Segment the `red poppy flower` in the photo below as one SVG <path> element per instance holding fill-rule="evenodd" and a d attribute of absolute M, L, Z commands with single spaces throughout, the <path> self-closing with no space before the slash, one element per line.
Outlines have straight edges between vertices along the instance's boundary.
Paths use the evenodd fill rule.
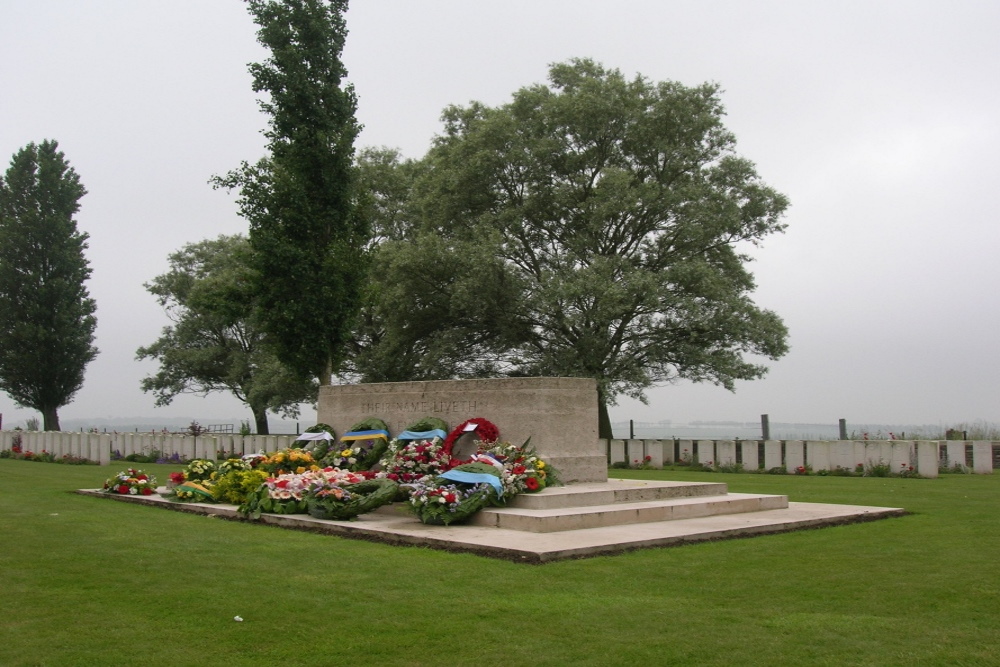
<path fill-rule="evenodd" d="M 526 470 L 525 466 L 521 465 L 522 464 L 518 464 L 513 466 L 512 471 L 513 474 L 518 475 L 524 474 Z"/>
<path fill-rule="evenodd" d="M 529 477 L 525 479 L 526 488 L 530 491 L 534 491 L 539 489 L 539 480 L 535 477 Z"/>

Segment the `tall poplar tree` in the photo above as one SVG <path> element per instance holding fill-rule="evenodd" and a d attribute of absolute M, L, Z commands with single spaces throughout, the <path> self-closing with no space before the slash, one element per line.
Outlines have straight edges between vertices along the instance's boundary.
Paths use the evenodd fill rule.
<path fill-rule="evenodd" d="M 44 430 L 60 430 L 57 409 L 69 403 L 83 384 L 85 367 L 99 352 L 93 344 L 96 306 L 84 284 L 92 272 L 84 255 L 89 235 L 78 231 L 74 216 L 86 191 L 74 169 L 67 162 L 56 141 L 44 141 L 38 145 L 32 143 L 16 153 L 0 183 L 0 365 L 0 388 L 19 405 L 41 411 Z"/>
<path fill-rule="evenodd" d="M 260 310 L 260 322 L 279 359 L 298 374 L 317 378 L 326 385 L 342 359 L 359 303 L 364 273 L 360 268 L 367 229 L 354 204 L 353 145 L 360 128 L 355 119 L 356 97 L 352 87 L 344 84 L 346 71 L 340 59 L 346 35 L 344 16 L 347 0 L 252 0 L 247 4 L 259 28 L 258 41 L 272 52 L 267 61 L 250 65 L 256 93 L 266 93 L 259 106 L 269 118 L 267 157 L 216 180 L 216 185 L 240 188 L 239 207 L 249 224 L 256 297 Z"/>

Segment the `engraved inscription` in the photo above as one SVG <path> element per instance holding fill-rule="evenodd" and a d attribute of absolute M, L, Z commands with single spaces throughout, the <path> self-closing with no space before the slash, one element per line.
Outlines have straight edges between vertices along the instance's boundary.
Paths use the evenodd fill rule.
<path fill-rule="evenodd" d="M 403 401 L 365 401 L 361 403 L 359 412 L 365 414 L 406 413 L 445 414 L 460 413 L 474 416 L 478 412 L 486 412 L 489 408 L 489 402 L 480 400 L 419 400 Z"/>

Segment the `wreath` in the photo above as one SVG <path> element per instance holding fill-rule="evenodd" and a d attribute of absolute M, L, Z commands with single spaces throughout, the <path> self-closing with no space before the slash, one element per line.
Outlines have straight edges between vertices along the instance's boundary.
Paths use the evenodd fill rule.
<path fill-rule="evenodd" d="M 440 431 L 443 438 L 448 428 L 447 423 L 437 417 L 427 416 L 415 423 L 410 425 L 406 429 L 405 433 L 424 433 L 432 431 Z"/>
<path fill-rule="evenodd" d="M 430 525 L 447 525 L 464 521 L 497 499 L 496 492 L 491 484 L 485 483 L 474 484 L 450 481 L 443 477 L 435 477 L 424 482 L 414 484 L 408 507 L 419 519 L 422 523 Z"/>
<path fill-rule="evenodd" d="M 374 479 L 351 484 L 337 485 L 329 484 L 322 487 L 312 487 L 304 494 L 309 514 L 316 518 L 328 520 L 350 520 L 390 502 L 395 498 L 398 488 L 397 482 L 387 479 Z"/>
<path fill-rule="evenodd" d="M 402 432 L 389 442 L 376 466 L 377 470 L 389 472 L 401 462 L 396 460 L 404 449 L 413 449 L 413 440 L 420 440 L 424 442 L 437 444 L 438 452 L 448 427 L 444 421 L 435 417 L 427 416 L 410 425 Z"/>
<path fill-rule="evenodd" d="M 388 447 L 388 428 L 383 420 L 373 417 L 359 422 L 352 426 L 348 432 L 341 436 L 341 444 L 336 447 L 331 447 L 323 461 L 324 465 L 336 467 L 344 470 L 359 471 L 368 470 L 378 463 Z"/>
<path fill-rule="evenodd" d="M 379 477 L 386 477 L 402 484 L 406 484 L 419 481 L 424 477 L 436 475 L 448 469 L 450 458 L 444 450 L 442 440 L 437 436 L 429 440 L 393 441 L 395 448 L 391 445 L 386 455 L 380 463 L 382 470 L 378 473 Z"/>
<path fill-rule="evenodd" d="M 540 491 L 547 487 L 561 484 L 557 470 L 542 459 L 530 445 L 530 440 L 519 446 L 506 442 L 499 442 L 483 445 L 473 459 L 487 461 L 502 468 L 501 478 L 503 483 L 503 497 L 506 499 L 523 492 L 531 493 Z"/>
<path fill-rule="evenodd" d="M 331 442 L 335 436 L 335 431 L 330 425 L 323 423 L 319 423 L 304 430 L 304 434 L 310 434 L 326 432 L 332 436 L 328 439 L 298 438 L 291 445 L 292 448 L 301 448 L 310 452 L 316 460 L 322 459 L 331 447 Z"/>
<path fill-rule="evenodd" d="M 444 440 L 444 451 L 450 458 L 454 446 L 458 439 L 466 433 L 475 432 L 481 442 L 487 445 L 494 443 L 499 439 L 499 430 L 493 423 L 483 418 L 473 418 L 464 422 L 451 431 Z"/>

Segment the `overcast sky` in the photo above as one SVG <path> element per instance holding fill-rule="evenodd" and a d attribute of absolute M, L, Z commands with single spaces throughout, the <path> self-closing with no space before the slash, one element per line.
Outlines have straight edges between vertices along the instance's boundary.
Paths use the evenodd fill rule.
<path fill-rule="evenodd" d="M 612 410 L 612 420 L 755 420 L 767 412 L 772 421 L 931 424 L 1000 420 L 1000 275 L 996 193 L 1000 175 L 1000 4 L 994 0 L 718 1 L 618 0 L 355 0 L 349 12 L 345 62 L 359 98 L 358 118 L 365 127 L 358 144 L 397 147 L 408 157 L 421 157 L 440 128 L 439 115 L 447 104 L 503 104 L 517 88 L 545 81 L 548 64 L 582 56 L 656 81 L 718 82 L 739 153 L 755 162 L 762 179 L 790 197 L 786 234 L 769 238 L 756 254 L 757 303 L 781 314 L 790 329 L 790 350 L 761 381 L 738 384 L 735 394 L 710 385 L 679 384 L 649 391 L 649 406 L 628 399 Z M 138 384 L 156 365 L 133 360 L 136 348 L 153 342 L 168 320 L 142 285 L 167 269 L 166 255 L 193 241 L 247 231 L 230 194 L 210 189 L 207 179 L 262 156 L 264 118 L 258 111 L 246 64 L 266 58 L 243 2 L 234 0 L 0 0 L 0 162 L 5 170 L 13 153 L 29 143 L 55 138 L 89 191 L 76 221 L 90 235 L 91 293 L 97 302 L 99 356 L 88 368 L 84 386 L 60 418 L 189 417 L 205 422 L 252 417 L 233 397 L 179 397 L 170 407 L 156 408 Z M 0 393 L 0 410 L 8 427 L 36 415 Z"/>

